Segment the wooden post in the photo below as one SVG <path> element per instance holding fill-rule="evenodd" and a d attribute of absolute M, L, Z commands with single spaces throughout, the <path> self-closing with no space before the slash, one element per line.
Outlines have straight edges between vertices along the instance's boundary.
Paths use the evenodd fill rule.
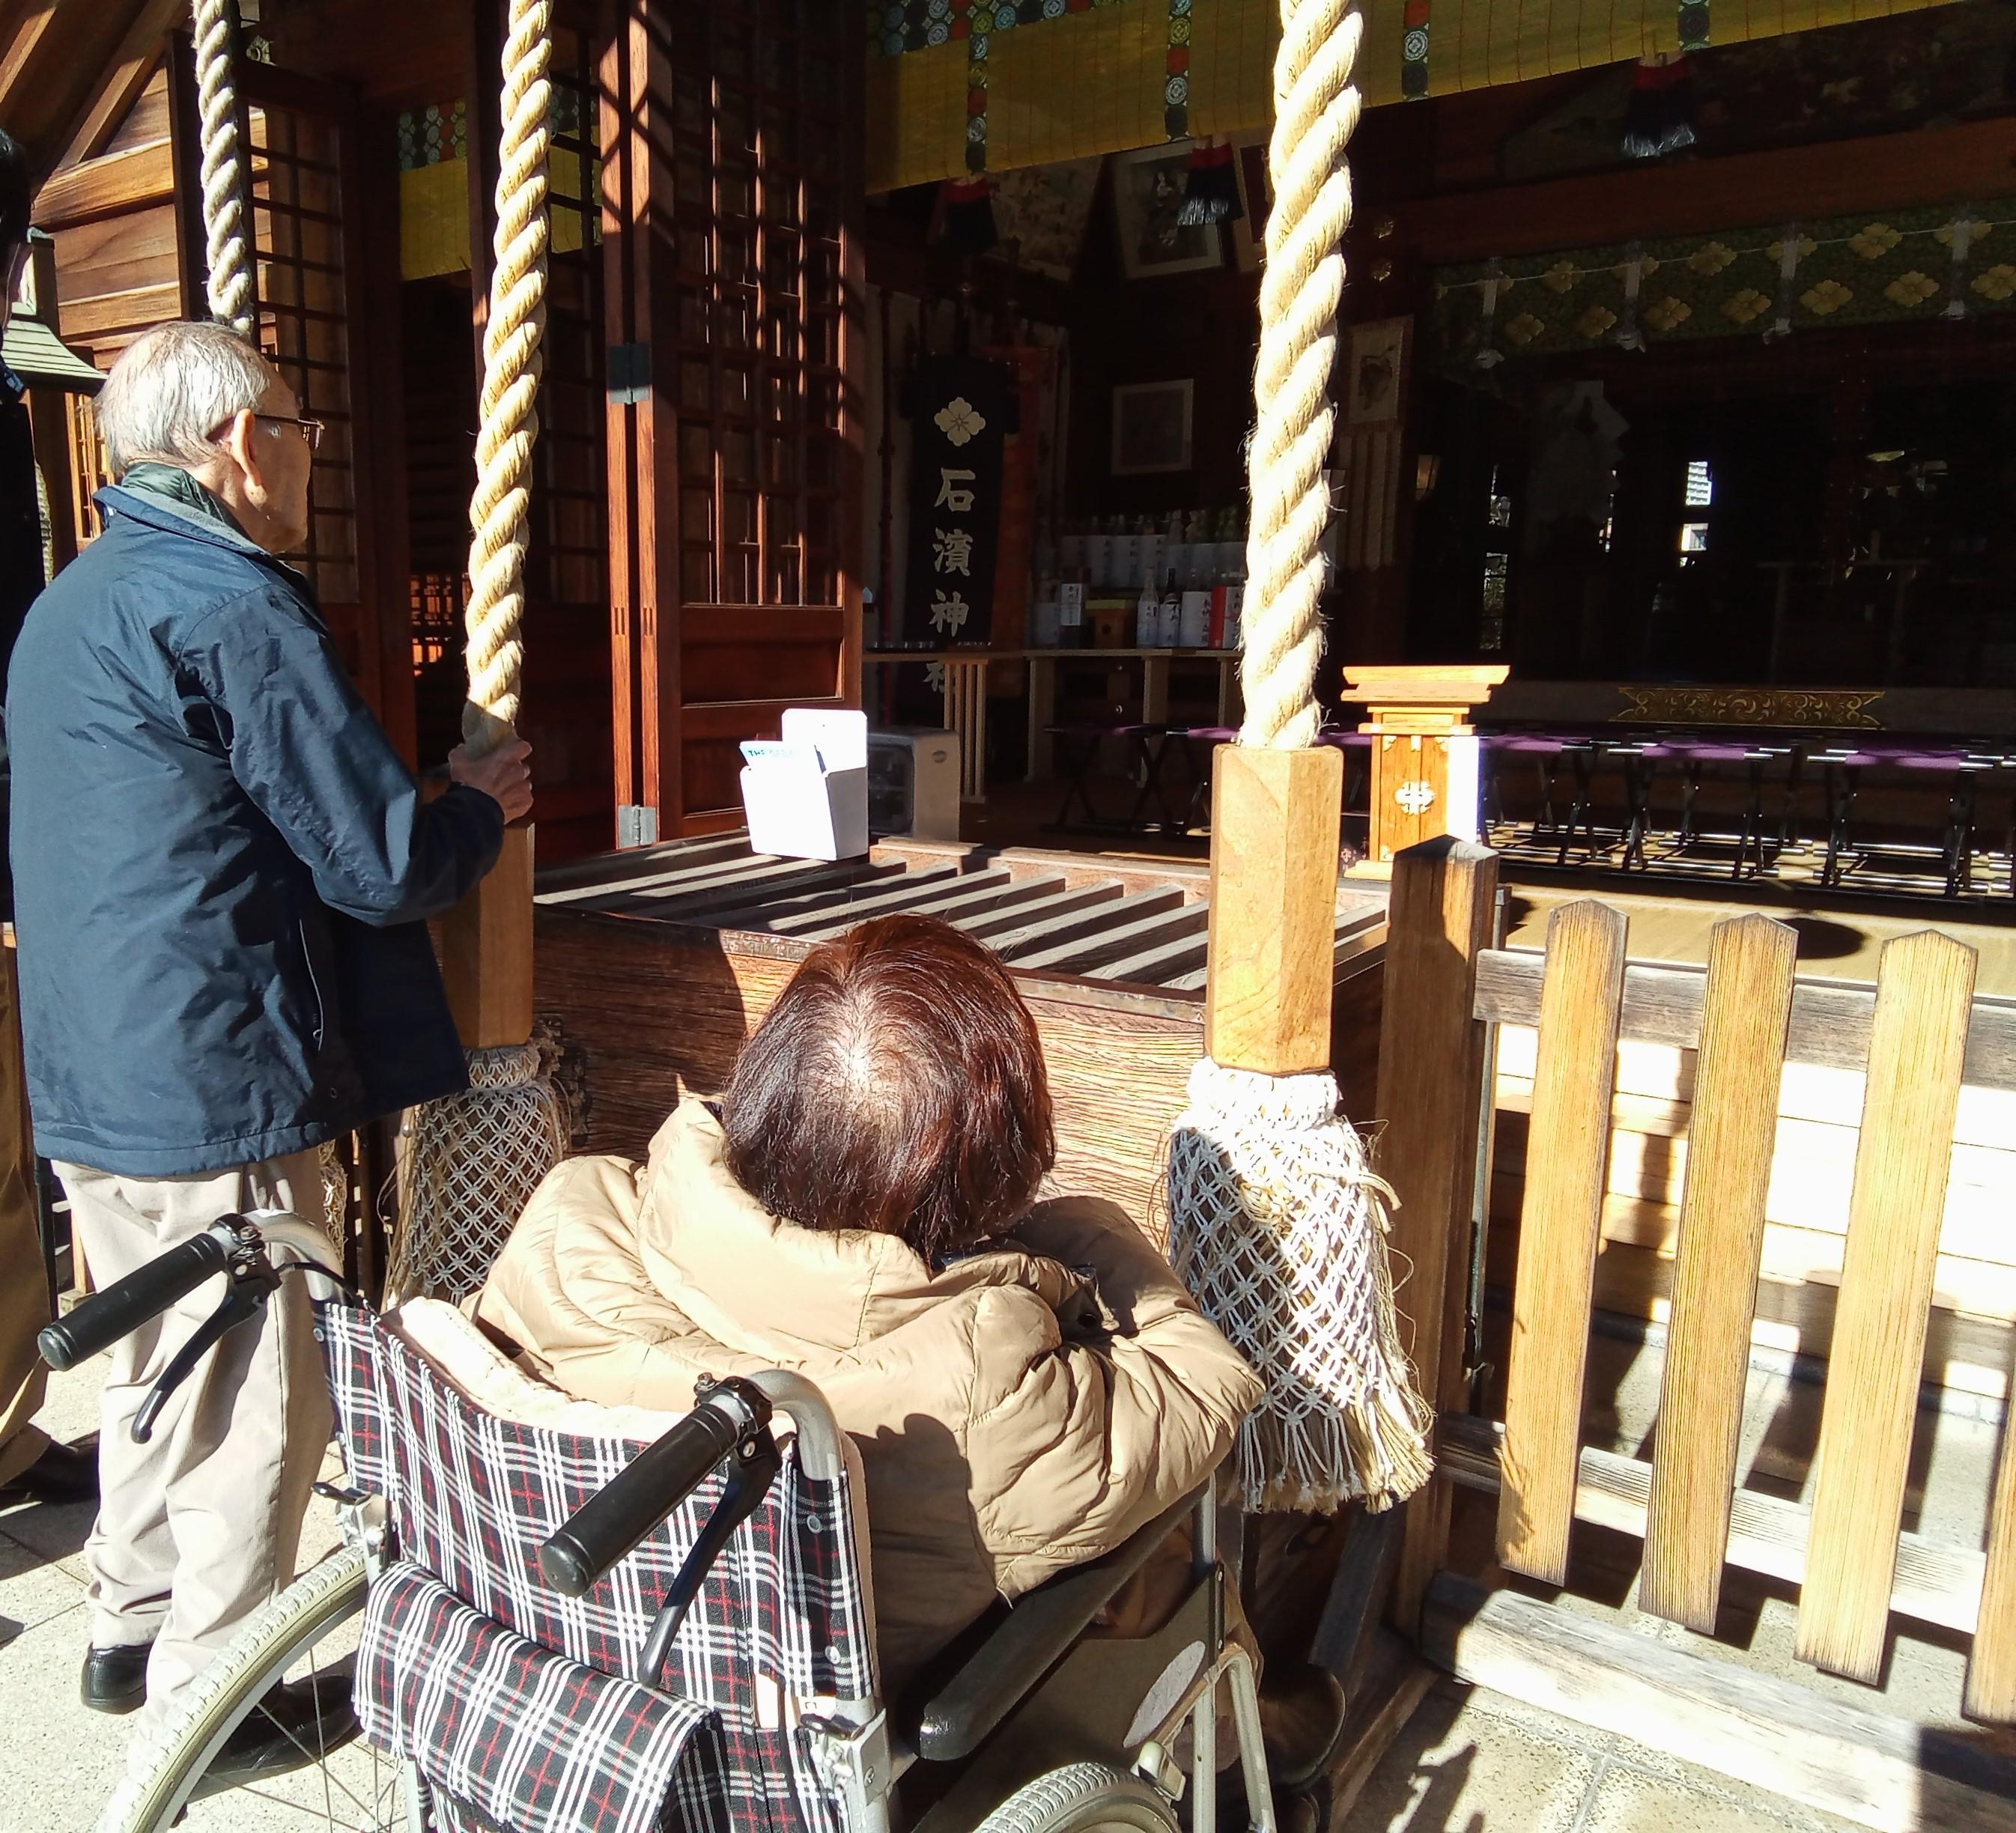
<path fill-rule="evenodd" d="M 1379 1140 L 1377 1168 L 1399 1195 L 1390 1244 L 1397 1263 L 1413 1267 L 1395 1294 L 1404 1346 L 1413 1358 L 1420 1391 L 1438 1411 L 1461 1410 L 1466 1400 L 1463 1347 L 1470 1235 L 1475 1195 L 1488 1027 L 1474 1017 L 1477 958 L 1492 942 L 1497 890 L 1497 857 L 1476 843 L 1442 836 L 1410 848 L 1395 860 L 1385 963 L 1377 1110 L 1386 1123 Z M 1435 1481 L 1408 1502 L 1393 1608 L 1395 1626 L 1415 1638 L 1427 1584 L 1447 1557 L 1452 1497 L 1448 1483 Z"/>
<path fill-rule="evenodd" d="M 1373 739 L 1370 775 L 1369 833 L 1366 858 L 1352 870 L 1365 875 L 1387 876 L 1398 854 L 1409 846 L 1444 835 L 1471 842 L 1480 837 L 1478 742 L 1467 716 L 1507 677 L 1508 668 L 1499 667 L 1346 667 L 1346 695 L 1367 702 L 1372 717 L 1359 729 Z"/>
<path fill-rule="evenodd" d="M 1332 749 L 1283 750 L 1226 745 L 1217 750 L 1213 784 L 1212 864 L 1205 1010 L 1205 1053 L 1221 1066 L 1281 1076 L 1328 1069 L 1342 782 L 1342 756 Z"/>
<path fill-rule="evenodd" d="M 533 1021 L 533 890 L 534 828 L 530 824 L 507 827 L 498 862 L 476 890 L 444 918 L 441 942 L 444 977 L 454 1016 L 465 1048 L 484 1049 L 525 1044 L 531 1038 Z"/>
<path fill-rule="evenodd" d="M 1758 914 L 1719 922 L 1712 931 L 1691 1112 L 1640 1592 L 1641 1608 L 1708 1636 L 1715 1633 L 1730 1516 L 1777 1120 L 1773 1092 L 1781 1080 L 1794 987 L 1797 937 L 1787 926 Z"/>
<path fill-rule="evenodd" d="M 1547 943 L 1507 1385 L 1497 1546 L 1501 1564 L 1555 1586 L 1567 1583 L 1594 1271 L 1600 1245 L 1626 947 L 1627 920 L 1622 912 L 1593 899 L 1558 907 L 1548 921 Z"/>
<path fill-rule="evenodd" d="M 1883 946 L 1841 1284 L 1817 1452 L 1806 1576 L 1800 1594 L 1797 1650 L 1800 1659 L 1873 1685 L 1881 1677 L 1942 1224 L 1978 961 L 1974 949 L 1928 929 L 1891 940 Z"/>

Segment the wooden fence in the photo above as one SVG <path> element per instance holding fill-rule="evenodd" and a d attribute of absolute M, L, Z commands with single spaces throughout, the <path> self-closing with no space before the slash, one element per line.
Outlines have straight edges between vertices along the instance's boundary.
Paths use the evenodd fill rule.
<path fill-rule="evenodd" d="M 1726 1567 L 1744 1567 L 1798 1587 L 1798 1657 L 1831 1673 L 1877 1681 L 1892 1612 L 1972 1637 L 1965 1710 L 1987 1723 L 2016 1723 L 2016 1457 L 2001 1460 L 1985 1549 L 1938 1544 L 1902 1529 L 1907 1475 L 1964 1094 L 2016 1090 L 2016 1002 L 1976 997 L 1975 951 L 1929 929 L 1887 944 L 1875 987 L 1800 979 L 1793 930 L 1760 915 L 1728 918 L 1714 929 L 1706 969 L 1631 962 L 1625 915 L 1593 899 L 1557 909 L 1542 954 L 1492 947 L 1497 861 L 1485 849 L 1451 840 L 1414 849 L 1395 862 L 1380 1082 L 1381 1166 L 1401 1195 L 1395 1243 L 1413 1264 L 1403 1294 L 1424 1384 L 1441 1408 L 1441 1479 L 1411 1505 L 1404 1530 L 1398 1608 L 1410 1628 L 1449 1554 L 1451 1484 L 1496 1490 L 1496 1559 L 1506 1570 L 1564 1585 L 1572 1522 L 1594 1522 L 1643 1537 L 1642 1608 L 1712 1635 Z M 1737 1487 L 1737 1455 L 1787 1066 L 1853 1071 L 1862 1083 L 1853 1163 L 1809 1504 Z M 1585 1377 L 1599 1251 L 1618 1214 L 1618 1051 L 1646 1044 L 1695 1053 L 1672 1231 L 1663 1388 L 1650 1460 L 1582 1445 Z M 1492 1043 L 1498 1025 L 1536 1028 L 1522 1099 L 1527 1107 L 1503 1421 L 1472 1412 L 1463 1335 L 1472 1231 L 1489 1215 L 1496 1083 Z"/>

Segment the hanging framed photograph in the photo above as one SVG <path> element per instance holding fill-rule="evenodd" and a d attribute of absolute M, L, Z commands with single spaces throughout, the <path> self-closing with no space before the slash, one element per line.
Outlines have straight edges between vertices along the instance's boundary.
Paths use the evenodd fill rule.
<path fill-rule="evenodd" d="M 1192 466 L 1192 424 L 1194 383 L 1186 379 L 1119 386 L 1114 389 L 1111 471 L 1116 476 L 1188 471 Z"/>
<path fill-rule="evenodd" d="M 1212 224 L 1185 225 L 1178 221 L 1188 182 L 1190 142 L 1164 144 L 1114 156 L 1112 171 L 1114 208 L 1124 272 L 1129 280 L 1211 270 L 1223 265 L 1221 225 Z"/>

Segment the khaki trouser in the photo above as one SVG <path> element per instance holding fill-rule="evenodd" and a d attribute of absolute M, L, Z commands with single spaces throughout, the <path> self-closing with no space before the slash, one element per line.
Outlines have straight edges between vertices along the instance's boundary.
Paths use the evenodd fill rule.
<path fill-rule="evenodd" d="M 44 1398 L 46 1372 L 37 1348 L 36 1335 L 50 1320 L 47 1286 L 32 1181 L 33 1165 L 23 1072 L 14 950 L 0 947 L 0 1483 L 9 1482 L 36 1461 L 49 1443 L 47 1435 L 31 1422 Z"/>
<path fill-rule="evenodd" d="M 221 1298 L 222 1281 L 213 1279 L 113 1348 L 101 1404 L 99 1515 L 87 1546 L 94 1647 L 153 1642 L 148 1673 L 147 1719 L 158 1722 L 182 1690 L 254 1612 L 292 1580 L 303 1517 L 331 1434 L 332 1411 L 303 1279 L 290 1276 L 269 1299 L 264 1318 L 232 1332 L 203 1360 L 163 1411 L 148 1444 L 133 1443 L 129 1427 L 153 1381 Z M 73 1228 L 98 1285 L 108 1285 L 229 1212 L 279 1208 L 319 1217 L 322 1195 L 319 1156 L 312 1151 L 221 1173 L 152 1179 L 127 1178 L 66 1164 L 56 1166 L 70 1197 Z"/>

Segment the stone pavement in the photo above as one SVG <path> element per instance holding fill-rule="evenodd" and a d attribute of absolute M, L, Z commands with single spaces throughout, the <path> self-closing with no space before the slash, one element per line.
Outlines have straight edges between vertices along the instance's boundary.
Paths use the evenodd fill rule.
<path fill-rule="evenodd" d="M 1438 1686 L 1415 1715 L 1336 1833 L 1736 1833 L 1753 1829 L 1778 1833 L 1849 1833 L 1850 1824 L 1497 1695 L 1451 1682 Z"/>
<path fill-rule="evenodd" d="M 1784 1833 L 1833 1833 L 1847 1825 L 1500 1697 L 1447 1684 L 1431 1695 L 1336 1833 L 1732 1833 L 1751 1828 Z M 0 1833 L 87 1833 L 119 1775 L 128 1721 L 88 1713 L 77 1702 L 76 1673 L 89 1630 L 81 1550 L 90 1526 L 90 1509 L 20 1506 L 0 1512 Z M 317 1825 L 303 1792 L 278 1784 L 257 1795 L 241 1791 L 196 1806 L 183 1824 L 188 1833 L 279 1833 Z M 74 1438 L 92 1429 L 101 1360 L 53 1378 L 42 1421 L 61 1437 Z M 304 1537 L 304 1558 L 316 1557 L 336 1543 L 333 1519 L 319 1503 Z"/>

